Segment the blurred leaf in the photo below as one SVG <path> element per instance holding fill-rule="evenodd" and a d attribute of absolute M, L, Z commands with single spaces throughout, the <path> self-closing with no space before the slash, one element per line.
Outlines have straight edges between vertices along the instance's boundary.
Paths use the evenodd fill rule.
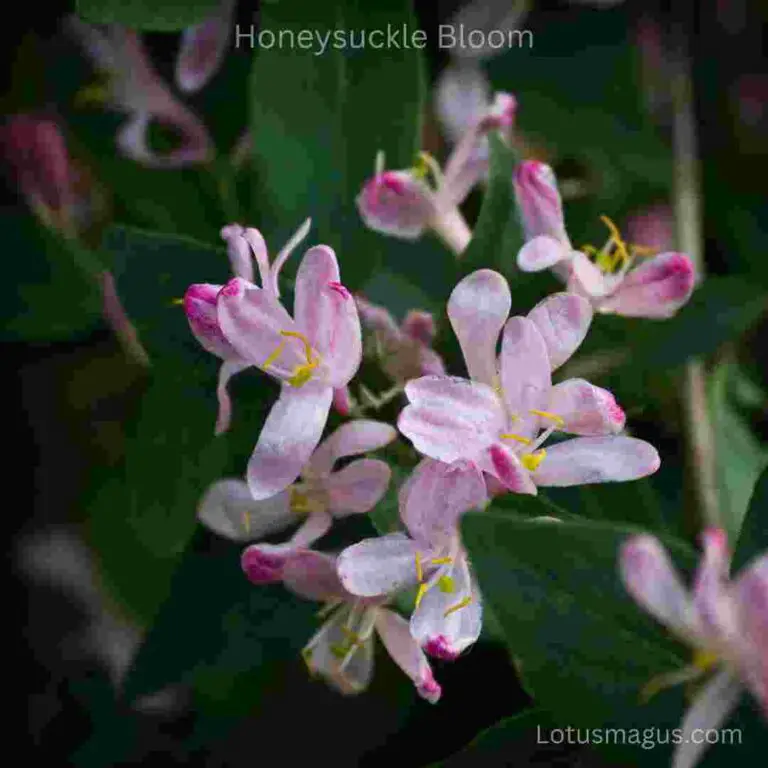
<path fill-rule="evenodd" d="M 754 486 L 749 504 L 738 539 L 738 543 L 734 554 L 732 571 L 736 572 L 756 557 L 768 551 L 768 467 L 762 471 Z"/>
<path fill-rule="evenodd" d="M 523 245 L 522 234 L 517 216 L 512 181 L 516 154 L 493 132 L 489 136 L 490 150 L 490 169 L 488 185 L 484 195 L 481 209 L 469 245 L 459 260 L 459 273 L 461 277 L 481 268 L 490 268 L 508 272 L 510 265 L 514 263 L 516 253 Z"/>
<path fill-rule="evenodd" d="M 336 250 L 342 265 L 342 280 L 357 290 L 391 251 L 404 245 L 365 229 L 355 209 L 354 201 L 366 179 L 372 175 L 376 151 L 384 150 L 389 167 L 409 166 L 418 148 L 423 92 L 422 55 L 420 49 L 390 47 L 385 54 L 367 45 L 360 50 L 338 44 L 335 35 L 321 56 L 316 37 L 368 30 L 417 26 L 408 0 L 388 0 L 372 5 L 353 0 L 324 5 L 308 0 L 286 0 L 260 8 L 262 29 L 280 30 L 280 35 L 296 35 L 303 30 L 315 31 L 315 51 L 284 45 L 256 51 L 251 82 L 251 125 L 258 192 L 254 204 L 254 224 L 262 227 L 267 220 L 287 237 L 307 215 L 313 218 L 312 240 L 328 244 Z"/>
<path fill-rule="evenodd" d="M 403 529 L 399 516 L 399 491 L 408 474 L 405 470 L 390 463 L 392 471 L 392 478 L 387 492 L 380 502 L 371 510 L 368 516 L 376 529 L 379 535 L 385 535 Z"/>
<path fill-rule="evenodd" d="M 181 30 L 203 20 L 217 9 L 219 4 L 218 0 L 159 0 L 76 0 L 77 12 L 87 21 L 103 24 L 116 23 L 139 29 L 157 31 L 172 31 Z"/>

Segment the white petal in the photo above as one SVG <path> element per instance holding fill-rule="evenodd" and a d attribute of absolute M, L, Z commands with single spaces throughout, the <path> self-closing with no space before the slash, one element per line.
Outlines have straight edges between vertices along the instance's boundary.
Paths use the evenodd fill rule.
<path fill-rule="evenodd" d="M 364 597 L 372 597 L 389 594 L 417 581 L 416 557 L 420 547 L 403 533 L 393 533 L 373 539 L 364 540 L 346 549 L 339 555 L 337 565 L 339 576 L 343 585 L 350 593 Z"/>

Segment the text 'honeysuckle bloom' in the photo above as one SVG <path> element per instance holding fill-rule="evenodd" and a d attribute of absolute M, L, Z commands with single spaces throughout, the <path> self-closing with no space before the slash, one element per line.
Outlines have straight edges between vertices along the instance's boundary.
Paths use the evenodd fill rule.
<path fill-rule="evenodd" d="M 334 518 L 369 512 L 385 494 L 392 472 L 386 462 L 366 458 L 353 461 L 340 470 L 334 472 L 334 465 L 341 458 L 363 454 L 385 446 L 397 436 L 396 431 L 386 423 L 361 419 L 346 423 L 325 439 L 314 452 L 301 473 L 301 480 L 273 497 L 261 500 L 254 500 L 246 483 L 235 479 L 226 479 L 214 483 L 206 493 L 198 509 L 198 519 L 215 533 L 236 541 L 256 541 L 297 524 L 302 524 L 286 544 L 276 545 L 263 544 L 249 547 L 242 555 L 243 569 L 252 581 L 259 583 L 279 580 L 282 563 L 296 548 L 309 546 L 328 531 Z"/>
<path fill-rule="evenodd" d="M 377 156 L 374 177 L 366 182 L 356 200 L 358 210 L 366 225 L 375 231 L 408 240 L 418 239 L 426 230 L 432 230 L 457 255 L 463 252 L 471 237 L 471 232 L 458 207 L 487 171 L 487 135 L 490 130 L 504 131 L 510 127 L 514 120 L 516 101 L 510 94 L 498 94 L 493 103 L 480 114 L 476 115 L 448 160 L 445 169 L 441 169 L 437 161 L 426 153 L 421 153 L 418 164 L 413 168 L 405 170 L 385 170 L 383 153 Z"/>
<path fill-rule="evenodd" d="M 517 257 L 518 266 L 524 271 L 538 271 L 549 268 L 567 283 L 568 290 L 588 298 L 597 311 L 631 317 L 668 318 L 688 301 L 693 290 L 695 279 L 693 264 L 686 254 L 669 251 L 647 258 L 635 267 L 636 259 L 649 255 L 651 249 L 625 242 L 617 228 L 607 217 L 601 217 L 609 232 L 608 240 L 601 249 L 585 245 L 580 251 L 573 248 L 566 232 L 561 199 L 554 174 L 549 166 L 536 161 L 526 161 L 516 168 L 514 182 L 516 197 L 527 240 Z"/>
<path fill-rule="evenodd" d="M 673 760 L 673 768 L 690 768 L 699 760 L 707 741 L 691 739 L 690 734 L 696 729 L 706 732 L 720 727 L 737 705 L 745 688 L 753 693 L 764 715 L 768 720 L 768 552 L 757 558 L 734 580 L 729 579 L 730 557 L 725 531 L 719 529 L 707 529 L 702 536 L 703 555 L 691 588 L 687 590 L 678 577 L 663 545 L 652 535 L 639 535 L 626 540 L 620 552 L 620 574 L 627 590 L 639 604 L 683 642 L 695 649 L 691 666 L 653 679 L 644 693 L 649 695 L 674 684 L 695 681 L 708 676 L 682 722 L 682 730 L 686 736 L 678 747 Z"/>
<path fill-rule="evenodd" d="M 372 677 L 374 654 L 374 633 L 378 635 L 392 659 L 413 682 L 419 695 L 431 703 L 436 703 L 441 695 L 441 688 L 434 678 L 428 661 L 409 631 L 408 622 L 398 614 L 384 606 L 388 598 L 384 596 L 373 599 L 363 599 L 348 592 L 341 583 L 337 574 L 335 557 L 309 550 L 301 550 L 288 559 L 283 572 L 283 584 L 297 594 L 307 599 L 325 602 L 326 606 L 320 613 L 327 617 L 321 628 L 306 645 L 302 654 L 310 672 L 321 676 L 337 690 L 344 694 L 356 694 L 366 689 Z"/>
<path fill-rule="evenodd" d="M 177 168 L 208 161 L 213 156 L 213 146 L 207 130 L 199 118 L 175 97 L 153 68 L 141 39 L 135 31 L 116 25 L 97 27 L 72 16 L 67 19 L 67 25 L 92 60 L 94 65 L 107 79 L 106 87 L 95 87 L 82 91 L 79 97 L 81 102 L 87 100 L 107 103 L 114 109 L 126 113 L 130 116 L 117 134 L 116 141 L 119 150 L 127 157 L 150 167 L 163 168 Z M 149 126 L 154 121 L 169 128 L 181 138 L 179 146 L 167 152 L 159 153 L 152 149 L 149 143 Z"/>
<path fill-rule="evenodd" d="M 338 572 L 342 583 L 351 593 L 369 599 L 417 586 L 416 603 L 410 622 L 410 633 L 429 654 L 446 659 L 454 659 L 478 639 L 482 626 L 482 603 L 465 551 L 461 544 L 457 523 L 460 516 L 468 510 L 482 508 L 487 502 L 485 482 L 479 468 L 469 462 L 457 462 L 451 465 L 424 458 L 400 490 L 400 516 L 410 535 L 395 533 L 363 541 L 346 549 L 338 557 Z"/>
<path fill-rule="evenodd" d="M 654 447 L 642 440 L 614 435 L 624 428 L 625 416 L 610 392 L 577 378 L 552 385 L 551 372 L 570 356 L 583 339 L 592 316 L 586 300 L 573 294 L 555 294 L 537 305 L 528 316 L 507 319 L 511 303 L 508 285 L 502 276 L 490 270 L 480 270 L 464 278 L 455 288 L 448 302 L 448 315 L 459 342 L 472 380 L 446 376 L 429 376 L 409 382 L 404 389 L 410 403 L 399 416 L 398 427 L 420 453 L 448 463 L 463 459 L 473 462 L 512 492 L 535 494 L 537 486 L 564 486 L 637 479 L 657 471 L 660 459 Z M 555 430 L 583 436 L 543 448 L 543 444 Z M 501 352 L 497 360 L 496 345 L 501 332 Z"/>

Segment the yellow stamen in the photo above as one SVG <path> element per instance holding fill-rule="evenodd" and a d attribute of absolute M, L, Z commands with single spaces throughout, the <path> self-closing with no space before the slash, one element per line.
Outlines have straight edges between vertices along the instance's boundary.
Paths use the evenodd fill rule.
<path fill-rule="evenodd" d="M 333 656 L 339 659 L 344 659 L 347 655 L 349 650 L 342 645 L 338 644 L 334 644 L 330 646 L 330 650 Z"/>
<path fill-rule="evenodd" d="M 589 244 L 584 244 L 580 249 L 584 254 L 592 256 L 596 256 L 599 252 L 597 248 Z"/>
<path fill-rule="evenodd" d="M 526 445 L 530 444 L 532 440 L 513 433 L 505 433 L 500 435 L 500 439 L 511 439 Z"/>
<path fill-rule="evenodd" d="M 418 607 L 421 601 L 428 590 L 428 585 L 424 583 L 419 584 L 417 593 L 415 599 L 415 606 Z"/>
<path fill-rule="evenodd" d="M 707 651 L 699 650 L 694 651 L 693 665 L 704 672 L 708 671 L 716 665 L 719 659 L 716 654 Z"/>
<path fill-rule="evenodd" d="M 421 553 L 417 551 L 415 555 L 415 563 L 417 578 L 418 582 L 423 582 L 423 571 L 421 561 Z"/>
<path fill-rule="evenodd" d="M 250 534 L 250 514 L 247 510 L 243 514 L 243 522 L 245 530 L 247 535 Z"/>
<path fill-rule="evenodd" d="M 472 601 L 472 597 L 467 596 L 458 603 L 454 605 L 449 607 L 444 613 L 444 618 L 446 618 L 453 613 L 469 605 Z"/>
<path fill-rule="evenodd" d="M 650 247 L 635 244 L 631 244 L 630 247 L 632 251 L 632 256 L 650 256 L 655 255 L 658 251 L 658 249 Z"/>
<path fill-rule="evenodd" d="M 357 645 L 360 645 L 362 641 L 360 637 L 357 633 L 345 626 L 342 626 L 341 629 L 342 633 L 347 637 L 347 641 L 350 647 Z"/>
<path fill-rule="evenodd" d="M 536 470 L 546 456 L 546 449 L 541 449 L 535 453 L 523 455 L 520 459 L 525 468 L 532 472 Z"/>
<path fill-rule="evenodd" d="M 291 511 L 298 514 L 309 513 L 312 511 L 312 503 L 308 494 L 299 491 L 295 488 L 290 488 L 289 505 Z"/>
<path fill-rule="evenodd" d="M 431 563 L 437 565 L 448 564 L 452 563 L 452 557 L 442 557 L 440 558 L 435 558 L 431 560 Z"/>
<path fill-rule="evenodd" d="M 605 257 L 605 262 L 612 271 L 617 265 L 629 262 L 630 258 L 626 245 L 618 229 L 611 219 L 606 216 L 600 216 L 601 220 L 609 230 L 616 251 L 611 255 L 604 251 L 601 255 Z M 598 257 L 598 264 L 602 269 L 604 264 L 600 264 L 600 257 Z"/>
<path fill-rule="evenodd" d="M 561 417 L 556 414 L 546 411 L 542 410 L 532 409 L 530 413 L 552 421 L 556 423 L 560 427 L 565 426 L 565 420 Z"/>
<path fill-rule="evenodd" d="M 438 587 L 442 592 L 447 593 L 453 593 L 455 590 L 455 584 L 454 579 L 446 575 L 444 575 L 439 578 L 437 583 Z"/>
<path fill-rule="evenodd" d="M 267 358 L 264 362 L 262 367 L 267 368 L 279 357 L 283 350 L 285 346 L 285 342 L 281 342 L 275 349 Z"/>

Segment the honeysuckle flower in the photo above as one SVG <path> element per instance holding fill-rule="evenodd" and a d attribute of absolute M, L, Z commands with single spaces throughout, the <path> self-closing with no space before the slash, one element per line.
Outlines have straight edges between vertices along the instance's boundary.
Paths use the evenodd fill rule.
<path fill-rule="evenodd" d="M 622 546 L 619 560 L 621 577 L 626 588 L 638 604 L 694 651 L 693 663 L 684 669 L 654 678 L 643 693 L 647 697 L 668 686 L 709 677 L 699 690 L 681 725 L 685 738 L 679 743 L 673 761 L 673 768 L 691 768 L 699 759 L 708 742 L 689 738 L 694 729 L 718 729 L 736 707 L 745 688 L 753 693 L 764 715 L 768 720 L 768 552 L 757 558 L 734 579 L 729 579 L 730 555 L 725 530 L 710 527 L 702 534 L 703 554 L 690 591 L 685 588 L 678 577 L 663 545 L 653 536 L 644 534 L 631 537 Z"/>
<path fill-rule="evenodd" d="M 85 23 L 74 15 L 67 19 L 68 27 L 91 59 L 94 65 L 107 79 L 107 85 L 83 90 L 79 96 L 80 102 L 88 100 L 106 103 L 115 110 L 127 113 L 129 117 L 117 134 L 116 141 L 118 148 L 125 156 L 149 167 L 162 168 L 177 168 L 208 161 L 213 156 L 213 146 L 207 130 L 198 117 L 178 100 L 173 95 L 154 69 L 139 36 L 135 31 L 116 25 L 110 25 L 101 28 Z M 178 147 L 161 154 L 149 147 L 148 130 L 152 120 L 165 125 L 179 135 L 181 142 Z"/>
<path fill-rule="evenodd" d="M 236 277 L 219 291 L 216 300 L 216 321 L 211 327 L 211 338 L 217 338 L 218 332 L 237 354 L 240 364 L 253 365 L 282 383 L 281 393 L 265 422 L 247 469 L 248 486 L 255 499 L 266 499 L 282 491 L 296 479 L 320 440 L 336 390 L 346 386 L 358 369 L 362 354 L 360 322 L 352 295 L 340 282 L 339 268 L 334 251 L 323 244 L 307 250 L 297 271 L 294 294 L 294 317 L 290 316 L 279 300 L 277 276 L 287 254 L 285 248 L 270 268 L 264 240 L 256 230 L 244 230 L 243 237 L 251 247 L 261 275 L 262 288 L 241 277 Z"/>
<path fill-rule="evenodd" d="M 378 635 L 392 659 L 413 682 L 419 695 L 431 703 L 436 703 L 441 695 L 441 687 L 435 680 L 427 658 L 409 632 L 408 622 L 386 606 L 388 595 L 365 600 L 348 592 L 339 580 L 334 557 L 309 550 L 300 550 L 289 559 L 283 571 L 283 582 L 291 591 L 307 599 L 325 602 L 326 606 L 321 613 L 327 617 L 323 625 L 304 647 L 302 655 L 310 672 L 321 676 L 337 690 L 344 694 L 356 694 L 366 689 L 372 677 L 374 653 L 374 634 Z"/>
<path fill-rule="evenodd" d="M 190 93 L 200 90 L 213 76 L 219 68 L 226 50 L 231 28 L 235 4 L 235 0 L 220 0 L 218 9 L 210 17 L 195 25 L 186 29 L 182 34 L 180 49 L 176 63 L 175 80 L 180 90 Z"/>
<path fill-rule="evenodd" d="M 513 492 L 535 494 L 537 486 L 563 486 L 636 479 L 655 472 L 660 464 L 657 452 L 648 442 L 615 434 L 624 428 L 625 416 L 610 392 L 579 378 L 552 385 L 551 372 L 569 358 L 583 339 L 592 316 L 588 302 L 574 294 L 556 294 L 544 300 L 525 317 L 508 317 L 511 301 L 508 285 L 502 276 L 491 270 L 480 270 L 464 278 L 453 291 L 448 304 L 448 315 L 460 344 L 471 380 L 448 376 L 428 376 L 408 382 L 404 390 L 410 404 L 399 414 L 398 427 L 421 454 L 449 463 L 466 458 Z M 556 429 L 579 436 L 544 449 L 542 445 Z M 501 354 L 496 358 L 496 344 L 502 334 Z"/>
<path fill-rule="evenodd" d="M 458 207 L 471 190 L 487 171 L 488 160 L 487 135 L 490 130 L 507 131 L 514 121 L 516 102 L 512 95 L 499 93 L 492 104 L 473 116 L 467 129 L 448 160 L 444 172 L 432 157 L 425 153 L 420 154 L 419 162 L 414 168 L 403 170 L 385 170 L 383 153 L 378 153 L 374 177 L 366 182 L 356 200 L 358 210 L 366 225 L 377 232 L 407 240 L 416 240 L 427 230 L 433 231 L 457 255 L 462 253 L 471 238 L 471 232 Z M 426 179 L 431 175 L 432 185 Z"/>
<path fill-rule="evenodd" d="M 334 472 L 334 465 L 341 458 L 368 453 L 386 445 L 398 435 L 388 424 L 371 420 L 359 419 L 343 424 L 319 445 L 302 471 L 300 481 L 269 499 L 255 500 L 245 482 L 235 479 L 224 479 L 213 484 L 205 494 L 198 508 L 198 520 L 213 532 L 235 541 L 256 541 L 300 523 L 300 526 L 287 543 L 279 545 L 254 545 L 245 550 L 242 557 L 243 568 L 253 582 L 273 581 L 279 578 L 281 565 L 293 550 L 310 545 L 328 531 L 334 519 L 367 512 L 375 506 L 387 490 L 392 472 L 386 462 L 365 458 L 353 461 L 340 470 Z"/>
<path fill-rule="evenodd" d="M 617 314 L 629 317 L 668 318 L 687 302 L 693 290 L 695 278 L 692 260 L 683 253 L 668 251 L 649 258 L 633 268 L 636 258 L 653 251 L 648 247 L 626 244 L 615 224 L 606 217 L 601 217 L 609 231 L 609 238 L 601 250 L 585 245 L 580 251 L 573 248 L 566 232 L 561 201 L 554 173 L 546 164 L 527 160 L 517 168 L 514 175 L 514 187 L 527 241 L 518 254 L 517 263 L 521 270 L 532 272 L 549 268 L 567 283 L 567 290 L 587 297 L 598 312 Z"/>
<path fill-rule="evenodd" d="M 355 297 L 360 316 L 364 326 L 373 332 L 376 353 L 382 363 L 383 370 L 395 382 L 403 384 L 409 380 L 427 374 L 441 374 L 445 372 L 443 360 L 431 347 L 435 334 L 434 319 L 430 313 L 411 309 L 399 325 L 387 309 L 372 303 L 360 296 Z"/>
<path fill-rule="evenodd" d="M 468 510 L 483 507 L 487 501 L 485 482 L 481 470 L 471 462 L 461 461 L 451 464 L 424 458 L 400 490 L 400 515 L 409 535 L 399 532 L 363 541 L 346 549 L 338 557 L 338 571 L 341 582 L 350 593 L 369 599 L 418 585 L 415 607 L 410 622 L 410 633 L 430 655 L 453 660 L 478 639 L 482 625 L 482 601 L 465 552 L 462 546 L 457 525 L 459 517 Z"/>

